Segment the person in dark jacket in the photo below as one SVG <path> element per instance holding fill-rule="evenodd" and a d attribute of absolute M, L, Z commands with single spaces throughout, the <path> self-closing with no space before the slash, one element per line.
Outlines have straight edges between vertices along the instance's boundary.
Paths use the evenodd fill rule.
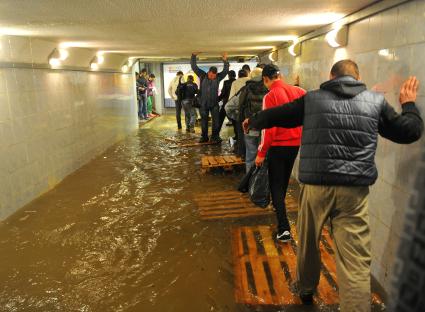
<path fill-rule="evenodd" d="M 229 99 L 230 92 L 232 84 L 236 79 L 236 75 L 235 71 L 231 70 L 230 70 L 228 74 L 229 79 L 225 81 L 224 81 L 222 90 L 218 98 L 218 102 L 222 101 L 224 103 L 223 104 L 220 109 L 219 114 L 219 132 L 220 132 L 226 116 L 225 106 L 227 103 Z"/>
<path fill-rule="evenodd" d="M 138 115 L 140 120 L 147 119 L 148 119 L 147 106 L 147 94 L 148 86 L 147 75 L 147 71 L 146 69 L 142 69 L 140 73 L 139 77 L 136 82 L 136 84 L 138 92 Z"/>
<path fill-rule="evenodd" d="M 325 222 L 329 220 L 335 245 L 341 311 L 369 312 L 371 308 L 370 274 L 371 252 L 368 207 L 369 186 L 375 183 L 377 176 L 375 156 L 379 134 L 383 137 L 400 144 L 408 144 L 419 140 L 423 132 L 424 125 L 415 103 L 419 83 L 415 77 L 411 77 L 402 84 L 399 101 L 403 111 L 399 115 L 386 101 L 383 95 L 367 90 L 365 85 L 359 81 L 359 73 L 357 65 L 352 60 L 343 60 L 336 63 L 331 69 L 330 80 L 322 84 L 319 90 L 308 92 L 305 96 L 285 105 L 263 111 L 244 121 L 244 130 L 277 127 L 291 128 L 303 126 L 302 142 L 300 153 L 299 178 L 301 185 L 299 202 L 300 208 L 297 227 L 299 238 L 297 258 L 297 275 L 300 298 L 304 304 L 313 304 L 313 295 L 319 282 L 320 272 L 320 252 L 319 244 L 322 228 Z"/>
<path fill-rule="evenodd" d="M 223 80 L 228 73 L 229 69 L 229 63 L 227 60 L 227 53 L 223 53 L 223 59 L 224 67 L 222 72 L 218 73 L 217 68 L 213 65 L 207 73 L 198 67 L 196 58 L 199 53 L 192 53 L 191 62 L 191 68 L 200 79 L 200 107 L 201 121 L 202 135 L 199 142 L 204 143 L 209 141 L 208 132 L 208 119 L 210 112 L 212 117 L 212 133 L 210 142 L 219 144 L 221 141 L 219 134 L 219 115 L 218 96 L 219 84 L 221 80 Z"/>
<path fill-rule="evenodd" d="M 198 85 L 194 82 L 194 78 L 192 75 L 188 75 L 186 83 L 179 82 L 179 84 L 177 88 L 178 98 L 181 99 L 182 106 L 185 114 L 186 132 L 194 133 L 196 131 L 194 130 L 196 119 L 196 113 L 193 101 L 195 100 L 195 97 L 198 92 Z"/>
<path fill-rule="evenodd" d="M 242 88 L 239 98 L 239 119 L 241 123 L 247 118 L 249 118 L 258 112 L 262 110 L 264 96 L 268 93 L 268 89 L 265 86 L 262 79 L 262 68 L 255 68 L 251 73 L 251 79 L 246 82 L 246 86 Z M 248 172 L 254 163 L 257 154 L 257 150 L 260 143 L 260 131 L 251 130 L 243 136 L 245 141 L 245 154 L 246 172 Z"/>

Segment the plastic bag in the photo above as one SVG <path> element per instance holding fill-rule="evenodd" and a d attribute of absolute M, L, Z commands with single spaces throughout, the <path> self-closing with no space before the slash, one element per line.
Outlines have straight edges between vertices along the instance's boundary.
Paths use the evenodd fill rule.
<path fill-rule="evenodd" d="M 242 193 L 247 193 L 249 190 L 249 182 L 254 171 L 256 167 L 255 166 L 251 166 L 250 170 L 245 174 L 240 183 L 238 187 L 238 191 Z"/>
<path fill-rule="evenodd" d="M 252 202 L 256 205 L 262 208 L 266 208 L 270 203 L 270 192 L 268 170 L 268 165 L 266 160 L 261 167 L 252 166 L 255 168 L 249 181 L 249 196 Z"/>

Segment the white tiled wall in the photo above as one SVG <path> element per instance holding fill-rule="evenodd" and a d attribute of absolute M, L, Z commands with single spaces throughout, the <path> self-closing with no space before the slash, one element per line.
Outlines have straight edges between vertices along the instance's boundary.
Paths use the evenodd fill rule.
<path fill-rule="evenodd" d="M 65 177 L 129 133 L 137 128 L 137 113 L 134 95 L 133 75 L 114 73 L 95 73 L 79 71 L 63 71 L 59 70 L 10 68 L 11 69 L 0 69 L 0 221 L 33 199 L 51 188 Z"/>
<path fill-rule="evenodd" d="M 359 64 L 362 79 L 370 88 L 384 93 L 388 101 L 398 110 L 398 92 L 401 82 L 409 75 L 416 75 L 422 84 L 417 104 L 425 116 L 425 1 L 413 1 L 350 25 L 348 47 L 335 49 L 328 46 L 323 37 L 318 38 L 302 43 L 302 55 L 296 58 L 289 55 L 286 49 L 279 51 L 278 64 L 290 83 L 294 74 L 300 74 L 301 86 L 308 90 L 318 88 L 321 83 L 328 79 L 330 69 L 332 64 L 340 59 L 351 58 Z M 425 139 L 411 145 L 398 145 L 381 138 L 376 159 L 380 175 L 376 185 L 372 187 L 370 206 L 373 256 L 372 270 L 374 275 L 385 288 L 389 291 L 392 266 L 402 228 L 405 208 L 408 204 L 415 175 L 415 166 L 425 145 Z M 380 55 L 378 51 L 388 49 L 387 56 Z"/>

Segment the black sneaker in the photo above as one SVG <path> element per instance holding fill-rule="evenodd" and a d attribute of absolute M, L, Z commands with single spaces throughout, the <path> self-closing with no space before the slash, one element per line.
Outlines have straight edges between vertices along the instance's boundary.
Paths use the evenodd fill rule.
<path fill-rule="evenodd" d="M 309 293 L 304 293 L 306 294 L 300 294 L 299 296 L 304 306 L 305 305 L 313 305 L 314 301 L 313 303 L 313 294 Z"/>
<path fill-rule="evenodd" d="M 210 143 L 215 144 L 220 144 L 222 141 L 223 140 L 219 137 L 215 137 L 210 139 Z"/>
<path fill-rule="evenodd" d="M 209 142 L 209 139 L 207 138 L 202 137 L 199 141 L 199 143 L 205 143 Z"/>
<path fill-rule="evenodd" d="M 292 240 L 292 237 L 290 231 L 286 230 L 282 231 L 278 231 L 276 235 L 276 239 L 282 242 L 287 242 Z"/>

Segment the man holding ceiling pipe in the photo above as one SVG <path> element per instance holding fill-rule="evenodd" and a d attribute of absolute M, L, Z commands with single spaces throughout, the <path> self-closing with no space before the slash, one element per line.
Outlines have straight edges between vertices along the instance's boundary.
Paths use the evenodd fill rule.
<path fill-rule="evenodd" d="M 365 84 L 361 83 L 357 64 L 350 60 L 342 60 L 333 65 L 330 74 L 330 80 L 322 84 L 319 89 L 308 93 L 304 96 L 290 103 L 260 112 L 243 123 L 244 129 L 262 129 L 274 127 L 292 128 L 303 126 L 299 171 L 300 189 L 298 222 L 297 227 L 299 238 L 297 257 L 297 274 L 299 294 L 303 304 L 313 304 L 313 295 L 318 285 L 320 276 L 320 235 L 325 222 L 329 220 L 335 245 L 341 312 L 369 312 L 371 308 L 371 295 L 370 274 L 371 250 L 368 208 L 369 186 L 375 183 L 377 176 L 377 170 L 374 159 L 379 135 L 396 143 L 405 144 L 413 143 L 421 138 L 424 126 L 419 111 L 415 105 L 419 81 L 414 77 L 409 77 L 401 87 L 399 101 L 403 111 L 399 115 L 386 101 L 383 95 L 367 90 Z"/>
<path fill-rule="evenodd" d="M 219 119 L 218 91 L 220 81 L 224 79 L 228 73 L 229 69 L 229 63 L 227 60 L 227 53 L 223 53 L 222 57 L 224 65 L 223 71 L 218 73 L 217 67 L 213 66 L 210 67 L 207 73 L 197 66 L 197 57 L 198 53 L 193 52 L 191 58 L 191 67 L 200 80 L 200 107 L 201 121 L 202 135 L 199 143 L 205 143 L 209 141 L 212 143 L 217 144 L 221 143 L 221 139 L 219 135 L 220 128 Z M 210 112 L 212 117 L 212 134 L 210 140 L 208 137 L 208 119 Z"/>

